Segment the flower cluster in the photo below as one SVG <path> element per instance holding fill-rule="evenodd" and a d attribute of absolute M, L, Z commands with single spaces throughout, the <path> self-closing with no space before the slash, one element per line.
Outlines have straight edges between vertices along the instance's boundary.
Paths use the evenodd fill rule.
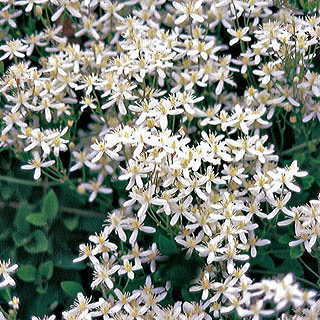
<path fill-rule="evenodd" d="M 274 9 L 272 1 L 201 0 L 173 1 L 157 0 L 129 1 L 63 0 L 1 0 L 0 23 L 4 31 L 16 29 L 18 20 L 33 11 L 45 29 L 17 40 L 9 31 L 0 48 L 0 60 L 11 63 L 0 82 L 0 90 L 2 102 L 0 147 L 11 149 L 16 157 L 29 163 L 20 165 L 22 170 L 34 170 L 34 180 L 40 179 L 42 174 L 59 182 L 66 181 L 80 193 L 89 193 L 89 203 L 112 193 L 113 183 L 120 182 L 125 186 L 118 200 L 120 208 L 108 213 L 103 231 L 89 237 L 90 244 L 80 244 L 80 256 L 73 262 L 87 261 L 93 269 L 91 288 L 100 292 L 103 296 L 95 302 L 79 293 L 73 306 L 62 314 L 65 320 L 116 319 L 212 319 L 235 313 L 242 318 L 257 319 L 271 315 L 291 320 L 289 308 L 299 313 L 291 319 L 317 319 L 319 312 L 318 292 L 302 289 L 291 274 L 271 279 L 256 279 L 251 275 L 250 260 L 272 242 L 268 237 L 268 226 L 272 223 L 284 226 L 293 222 L 297 239 L 289 242 L 289 247 L 303 243 L 309 254 L 315 245 L 320 231 L 318 215 L 320 200 L 312 200 L 309 205 L 289 207 L 290 199 L 300 191 L 299 182 L 308 173 L 299 169 L 297 161 L 282 167 L 267 132 L 273 126 L 272 117 L 283 112 L 293 112 L 305 122 L 320 116 L 319 105 L 320 85 L 319 74 L 313 70 L 320 34 L 320 18 L 316 15 L 305 19 L 287 9 Z M 173 299 L 174 281 L 163 276 L 163 267 L 178 258 L 190 264 L 197 260 L 199 269 L 186 285 L 194 300 L 180 301 L 181 297 Z M 174 255 L 162 252 L 161 237 L 170 242 Z M 5 284 L 11 284 L 10 268 L 4 263 L 3 272 Z M 138 278 L 144 280 L 144 286 L 126 290 L 129 284 Z M 224 30 L 228 41 L 221 36 Z"/>
<path fill-rule="evenodd" d="M 289 246 L 295 246 L 299 245 L 303 243 L 306 250 L 310 253 L 316 242 L 320 234 L 320 226 L 319 221 L 320 207 L 319 196 L 317 200 L 311 200 L 309 204 L 302 206 L 298 207 L 294 207 L 289 210 L 285 212 L 287 220 L 279 221 L 278 224 L 280 226 L 285 226 L 290 224 L 294 222 L 295 235 L 298 239 L 290 242 L 289 241 Z"/>

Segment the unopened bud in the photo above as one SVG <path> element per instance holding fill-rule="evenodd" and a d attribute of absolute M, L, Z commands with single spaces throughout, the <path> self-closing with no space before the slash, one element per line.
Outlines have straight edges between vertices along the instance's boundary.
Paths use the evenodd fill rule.
<path fill-rule="evenodd" d="M 39 60 L 39 62 L 42 66 L 46 66 L 47 62 L 48 62 L 47 58 L 43 57 L 42 56 Z"/>
<path fill-rule="evenodd" d="M 296 123 L 297 121 L 297 120 L 296 116 L 290 116 L 290 122 L 292 123 Z"/>
<path fill-rule="evenodd" d="M 240 186 L 236 183 L 232 181 L 231 181 L 230 185 L 233 190 L 237 190 L 239 187 Z M 232 193 L 230 194 L 230 198 L 233 202 L 236 198 L 236 197 L 234 193 Z"/>
<path fill-rule="evenodd" d="M 72 142 L 70 142 L 69 145 L 69 149 L 72 150 L 75 148 L 75 144 Z"/>
<path fill-rule="evenodd" d="M 166 17 L 166 23 L 169 25 L 174 25 L 174 18 L 171 14 L 167 14 Z"/>
<path fill-rule="evenodd" d="M 154 127 L 155 123 L 153 119 L 147 119 L 146 122 L 147 127 L 151 129 L 152 128 Z"/>
<path fill-rule="evenodd" d="M 68 126 L 71 127 L 73 126 L 74 122 L 73 120 L 68 120 L 67 123 Z"/>
<path fill-rule="evenodd" d="M 178 132 L 183 138 L 185 136 L 187 132 L 187 128 L 184 126 L 182 126 L 178 131 Z"/>
<path fill-rule="evenodd" d="M 206 242 L 210 240 L 208 236 L 205 235 L 203 239 L 204 242 Z"/>
<path fill-rule="evenodd" d="M 16 314 L 16 311 L 12 309 L 9 310 L 9 315 L 12 316 Z"/>
<path fill-rule="evenodd" d="M 290 104 L 286 104 L 284 107 L 285 110 L 289 112 L 292 110 L 292 106 Z"/>
<path fill-rule="evenodd" d="M 107 122 L 110 127 L 114 128 L 118 126 L 119 125 L 119 121 L 116 117 L 112 117 L 108 119 L 107 118 Z"/>
<path fill-rule="evenodd" d="M 35 15 L 39 17 L 42 16 L 43 12 L 42 7 L 38 5 L 36 5 L 35 8 Z"/>
<path fill-rule="evenodd" d="M 293 82 L 298 83 L 299 82 L 299 78 L 300 77 L 296 76 L 293 78 Z"/>
<path fill-rule="evenodd" d="M 80 185 L 77 187 L 77 192 L 80 194 L 84 194 L 85 192 L 86 191 L 84 186 Z"/>
<path fill-rule="evenodd" d="M 193 119 L 193 115 L 192 115 L 189 113 L 187 113 L 187 119 L 188 121 L 192 121 Z"/>

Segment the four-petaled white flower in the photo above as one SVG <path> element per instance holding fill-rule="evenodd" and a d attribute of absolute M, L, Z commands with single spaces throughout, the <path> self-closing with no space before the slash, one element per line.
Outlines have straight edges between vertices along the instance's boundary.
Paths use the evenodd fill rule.
<path fill-rule="evenodd" d="M 35 170 L 34 173 L 34 179 L 37 180 L 40 178 L 41 174 L 41 169 L 44 168 L 52 166 L 55 162 L 55 160 L 53 160 L 43 161 L 46 159 L 41 158 L 39 153 L 38 152 L 34 152 L 32 161 L 31 159 L 29 162 L 28 160 L 29 164 L 23 165 L 22 164 L 21 169 L 28 170 Z"/>

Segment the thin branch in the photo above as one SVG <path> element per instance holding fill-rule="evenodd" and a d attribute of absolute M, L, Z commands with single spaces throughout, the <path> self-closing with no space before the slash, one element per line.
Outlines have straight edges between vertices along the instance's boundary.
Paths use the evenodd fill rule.
<path fill-rule="evenodd" d="M 286 150 L 281 153 L 281 155 L 286 155 L 291 154 L 291 153 L 304 148 L 309 146 L 310 145 L 320 143 L 320 138 L 316 138 L 316 139 L 311 140 L 296 146 L 290 149 Z"/>
<path fill-rule="evenodd" d="M 59 210 L 63 212 L 81 216 L 94 217 L 102 218 L 102 219 L 107 217 L 105 215 L 95 211 L 93 211 L 82 209 L 74 208 L 70 207 L 60 206 Z M 22 203 L 18 202 L 0 202 L 0 206 L 1 208 L 8 207 L 14 208 L 16 209 L 20 207 Z"/>
<path fill-rule="evenodd" d="M 74 208 L 61 206 L 60 209 L 62 211 L 68 213 L 82 216 L 86 216 L 102 218 L 106 218 L 106 216 L 105 215 L 95 211 L 91 211 L 87 210 Z"/>
<path fill-rule="evenodd" d="M 298 259 L 304 266 L 308 271 L 309 269 L 309 273 L 310 271 L 318 280 L 320 277 L 320 275 L 315 272 L 312 268 L 307 265 L 307 262 L 306 264 L 300 256 Z"/>
<path fill-rule="evenodd" d="M 24 185 L 31 186 L 42 187 L 43 185 L 44 184 L 39 182 L 28 180 L 27 180 L 16 178 L 9 176 L 4 176 L 0 175 L 0 181 L 4 181 L 10 183 Z M 50 185 L 50 186 L 62 184 L 63 183 L 53 182 L 49 182 L 48 185 Z"/>

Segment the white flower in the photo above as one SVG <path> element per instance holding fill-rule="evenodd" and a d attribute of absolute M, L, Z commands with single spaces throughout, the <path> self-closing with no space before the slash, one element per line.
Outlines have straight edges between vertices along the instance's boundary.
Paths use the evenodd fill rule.
<path fill-rule="evenodd" d="M 230 29 L 232 28 L 227 29 L 227 32 L 233 36 L 233 40 L 232 38 L 229 43 L 231 46 L 238 42 L 238 41 L 242 41 L 247 42 L 251 40 L 251 37 L 245 35 L 248 33 L 249 29 L 249 27 L 244 27 L 246 28 L 240 28 L 236 30 Z"/>
<path fill-rule="evenodd" d="M 112 275 L 118 271 L 120 267 L 119 265 L 115 265 L 108 267 L 104 265 L 99 263 L 94 265 L 94 280 L 91 284 L 91 287 L 94 288 L 103 283 L 111 290 L 114 286 L 111 276 Z"/>
<path fill-rule="evenodd" d="M 4 278 L 3 281 L 0 282 L 0 288 L 2 288 L 8 286 L 15 286 L 15 282 L 13 278 L 10 275 L 10 273 L 14 273 L 17 270 L 18 266 L 17 264 L 10 265 L 11 263 L 10 259 L 7 261 L 0 261 L 0 275 Z"/>
<path fill-rule="evenodd" d="M 100 140 L 96 139 L 95 143 L 91 145 L 91 147 L 94 151 L 89 155 L 92 160 L 90 160 L 94 163 L 100 160 L 103 155 L 105 154 L 111 158 L 119 161 L 119 157 L 118 153 L 121 149 L 121 145 L 119 145 L 114 149 L 112 149 L 115 143 L 115 142 L 110 141 L 105 135 L 104 139 Z"/>
<path fill-rule="evenodd" d="M 41 168 L 45 168 L 51 166 L 55 163 L 55 160 L 43 161 L 46 159 L 41 158 L 38 152 L 34 152 L 32 161 L 31 159 L 29 162 L 28 160 L 29 164 L 21 166 L 21 169 L 28 170 L 35 170 L 34 173 L 34 179 L 37 180 L 40 178 L 41 174 Z"/>
<path fill-rule="evenodd" d="M 209 294 L 209 290 L 211 290 L 215 287 L 213 287 L 213 282 L 210 281 L 210 276 L 208 272 L 205 272 L 202 277 L 198 280 L 198 284 L 190 287 L 189 291 L 192 292 L 202 291 L 202 295 L 201 298 L 202 300 L 206 300 L 208 298 Z"/>
<path fill-rule="evenodd" d="M 123 265 L 120 268 L 118 272 L 119 275 L 127 274 L 128 278 L 132 280 L 133 278 L 134 280 L 134 271 L 136 271 L 143 268 L 142 267 L 141 265 L 136 265 L 132 266 L 132 264 L 127 260 L 129 259 L 124 259 Z"/>
<path fill-rule="evenodd" d="M 204 19 L 200 14 L 199 16 L 198 11 L 201 7 L 203 0 L 193 1 L 195 0 L 185 0 L 183 4 L 175 1 L 174 0 L 173 5 L 179 12 L 183 13 L 179 17 L 175 19 L 175 24 L 181 24 L 188 19 L 193 19 L 191 20 L 197 22 L 201 23 L 205 20 Z"/>
<path fill-rule="evenodd" d="M 89 203 L 90 202 L 94 201 L 97 196 L 98 193 L 109 194 L 113 193 L 111 188 L 103 187 L 102 185 L 105 177 L 101 174 L 97 177 L 99 178 L 95 181 L 91 181 L 87 183 L 82 183 L 80 186 L 91 192 L 89 199 Z"/>
<path fill-rule="evenodd" d="M 143 258 L 141 260 L 142 263 L 150 263 L 150 269 L 153 274 L 156 270 L 156 261 L 162 261 L 167 258 L 166 257 L 161 255 L 157 247 L 157 243 L 153 243 L 150 249 L 146 251 L 144 251 L 141 255 Z"/>
<path fill-rule="evenodd" d="M 56 316 L 54 315 L 50 315 L 52 316 L 46 316 L 39 318 L 41 317 L 32 316 L 31 320 L 55 320 L 56 318 Z"/>
<path fill-rule="evenodd" d="M 28 46 L 23 44 L 20 40 L 11 40 L 13 41 L 8 41 L 7 44 L 3 45 L 0 46 L 0 50 L 4 51 L 5 53 L 0 57 L 0 61 L 5 59 L 7 58 L 12 59 L 15 57 L 22 58 L 26 57 L 25 56 L 24 52 L 27 50 Z"/>
<path fill-rule="evenodd" d="M 291 197 L 291 193 L 289 192 L 283 197 L 278 198 L 280 199 L 275 199 L 273 195 L 274 194 L 270 194 L 267 199 L 267 201 L 276 209 L 273 209 L 271 213 L 268 214 L 268 219 L 272 219 L 274 217 L 281 211 L 288 215 L 292 214 L 291 213 L 291 211 L 285 207 Z"/>
<path fill-rule="evenodd" d="M 19 5 L 23 6 L 27 5 L 25 9 L 25 12 L 30 12 L 33 8 L 34 4 L 39 5 L 43 4 L 49 1 L 47 0 L 18 0 L 20 1 L 16 1 L 15 5 Z M 48 320 L 52 320 L 51 318 Z"/>

